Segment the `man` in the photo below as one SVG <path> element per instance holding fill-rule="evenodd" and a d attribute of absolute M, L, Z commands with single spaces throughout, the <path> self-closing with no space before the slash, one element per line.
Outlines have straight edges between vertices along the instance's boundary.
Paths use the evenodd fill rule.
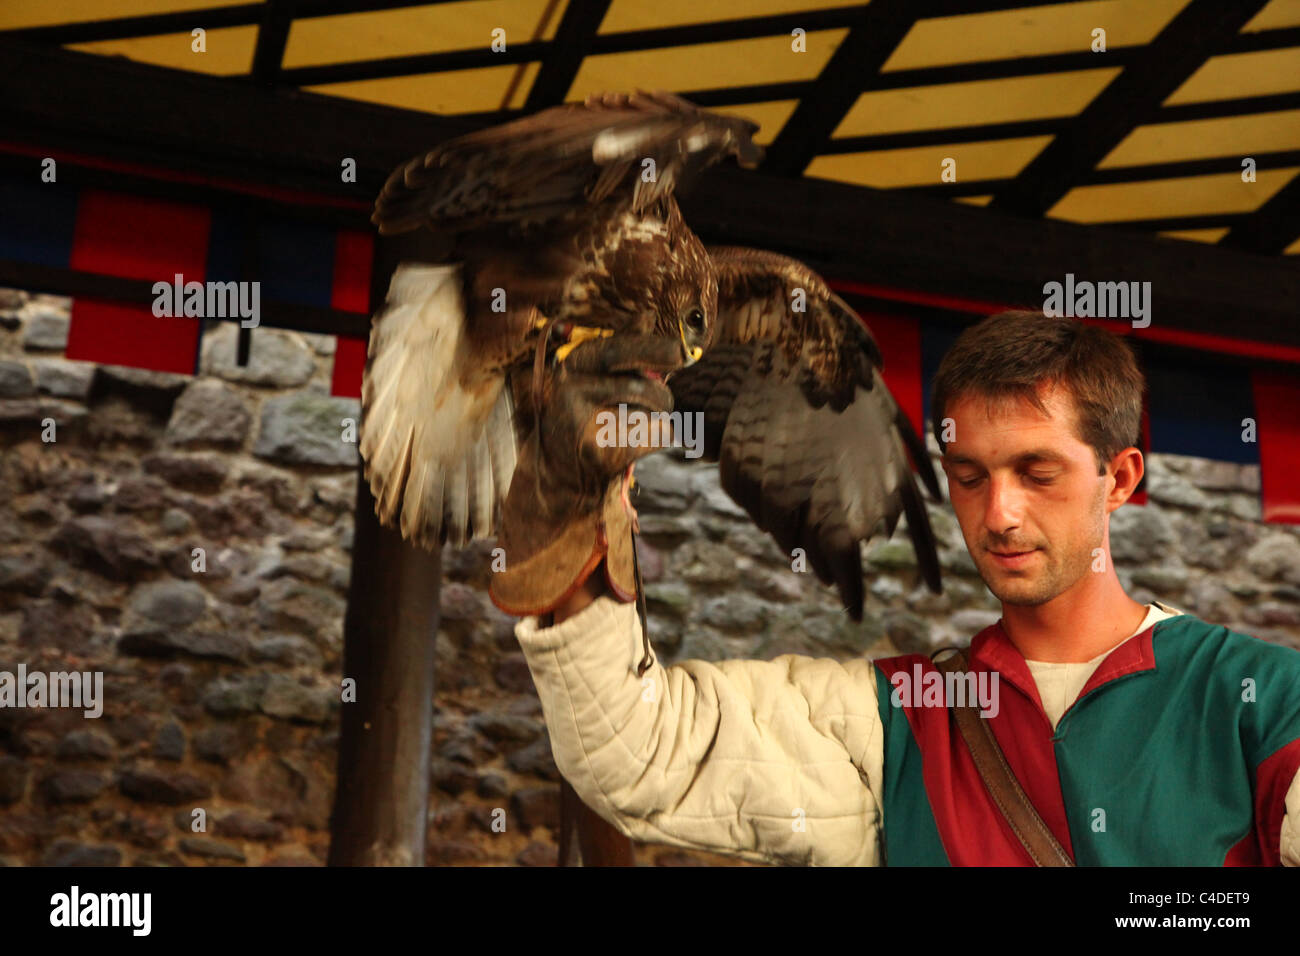
<path fill-rule="evenodd" d="M 980 576 L 1002 603 L 1002 619 L 971 640 L 968 666 L 997 696 L 983 713 L 1013 773 L 1053 835 L 1077 865 L 1300 865 L 1300 653 L 1216 626 L 1163 604 L 1140 605 L 1125 594 L 1110 559 L 1109 516 L 1131 496 L 1144 471 L 1138 448 L 1142 379 L 1128 345 L 1108 332 L 1036 313 L 1002 313 L 966 330 L 942 362 L 935 379 L 932 412 L 954 511 Z M 541 699 L 558 767 L 587 805 L 634 840 L 710 850 L 755 861 L 819 865 L 1029 865 L 1032 861 L 994 805 L 942 701 L 903 691 L 936 668 L 924 655 L 840 662 L 789 655 L 770 661 L 687 662 L 637 673 L 642 637 L 635 606 L 611 596 L 599 571 L 576 582 L 554 609 L 554 624 L 529 616 L 515 627 Z M 647 448 L 608 458 L 605 473 L 612 476 Z M 574 410 L 577 432 L 594 407 Z"/>

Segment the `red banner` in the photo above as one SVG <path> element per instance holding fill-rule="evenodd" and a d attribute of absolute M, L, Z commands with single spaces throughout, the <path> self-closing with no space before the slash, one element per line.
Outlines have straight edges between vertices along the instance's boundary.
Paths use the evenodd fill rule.
<path fill-rule="evenodd" d="M 184 282 L 204 282 L 211 213 L 205 207 L 165 200 L 89 189 L 80 193 L 70 264 L 70 268 L 121 277 L 167 282 L 170 290 L 179 274 Z M 79 297 L 73 301 L 66 358 L 186 374 L 195 372 L 201 320 L 181 315 L 154 315 L 154 309 Z M 169 293 L 166 300 L 168 309 L 178 305 Z"/>
<path fill-rule="evenodd" d="M 1300 524 L 1300 414 L 1300 375 L 1260 370 L 1253 370 L 1252 378 L 1261 474 L 1261 503 L 1263 521 L 1274 523 Z"/>
<path fill-rule="evenodd" d="M 373 236 L 368 233 L 340 231 L 337 236 L 331 302 L 333 308 L 366 314 L 370 312 L 370 288 L 373 253 Z M 331 395 L 360 398 L 362 379 L 367 351 L 367 339 L 338 335 L 331 384 Z"/>

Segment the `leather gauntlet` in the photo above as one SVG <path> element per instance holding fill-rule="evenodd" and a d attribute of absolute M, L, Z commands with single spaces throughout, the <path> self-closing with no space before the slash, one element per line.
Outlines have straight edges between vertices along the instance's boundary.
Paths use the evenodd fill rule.
<path fill-rule="evenodd" d="M 498 542 L 505 553 L 505 569 L 492 575 L 489 593 L 494 604 L 509 615 L 545 615 L 572 595 L 601 565 L 610 590 L 619 601 L 630 602 L 637 598 L 634 546 L 636 515 L 628 496 L 635 460 L 672 442 L 668 427 L 649 429 L 647 442 L 630 448 L 610 425 L 618 418 L 618 404 L 643 413 L 672 411 L 672 394 L 663 381 L 640 374 L 643 369 L 663 375 L 682 365 L 679 343 L 661 337 L 625 335 L 581 343 L 547 378 L 538 396 L 530 398 L 516 388 L 522 413 L 533 420 L 533 429 L 525 441 L 502 509 Z"/>

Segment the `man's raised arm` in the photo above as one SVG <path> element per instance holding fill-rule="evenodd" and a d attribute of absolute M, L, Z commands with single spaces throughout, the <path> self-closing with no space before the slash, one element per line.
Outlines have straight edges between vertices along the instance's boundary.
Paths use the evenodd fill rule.
<path fill-rule="evenodd" d="M 528 617 L 515 627 L 541 699 L 557 766 L 587 805 L 633 840 L 715 851 L 755 861 L 819 865 L 878 865 L 883 749 L 873 665 L 865 659 L 847 662 L 788 655 L 773 661 L 687 661 L 665 669 L 657 663 L 638 678 L 643 641 L 635 605 L 600 596 L 589 586 L 556 610 L 556 625 L 542 628 L 537 617 Z"/>

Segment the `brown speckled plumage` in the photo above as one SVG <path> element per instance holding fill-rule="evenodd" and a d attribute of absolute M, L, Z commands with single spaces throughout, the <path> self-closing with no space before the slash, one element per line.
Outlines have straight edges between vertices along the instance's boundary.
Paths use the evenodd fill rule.
<path fill-rule="evenodd" d="M 710 260 L 702 244 L 684 223 L 672 192 L 704 168 L 730 155 L 745 165 L 754 165 L 762 152 L 750 139 L 757 126 L 748 121 L 703 111 L 670 93 L 596 94 L 580 104 L 568 104 L 447 142 L 395 170 L 380 193 L 372 219 L 384 234 L 424 227 L 455 238 L 449 258 L 464 264 L 469 327 L 486 350 L 485 364 L 499 368 L 514 364 L 526 350 L 523 340 L 532 308 L 553 319 L 629 331 L 677 336 L 680 313 L 698 305 L 710 320 L 717 307 Z M 505 289 L 507 312 L 493 312 L 492 301 L 496 289 Z"/>

